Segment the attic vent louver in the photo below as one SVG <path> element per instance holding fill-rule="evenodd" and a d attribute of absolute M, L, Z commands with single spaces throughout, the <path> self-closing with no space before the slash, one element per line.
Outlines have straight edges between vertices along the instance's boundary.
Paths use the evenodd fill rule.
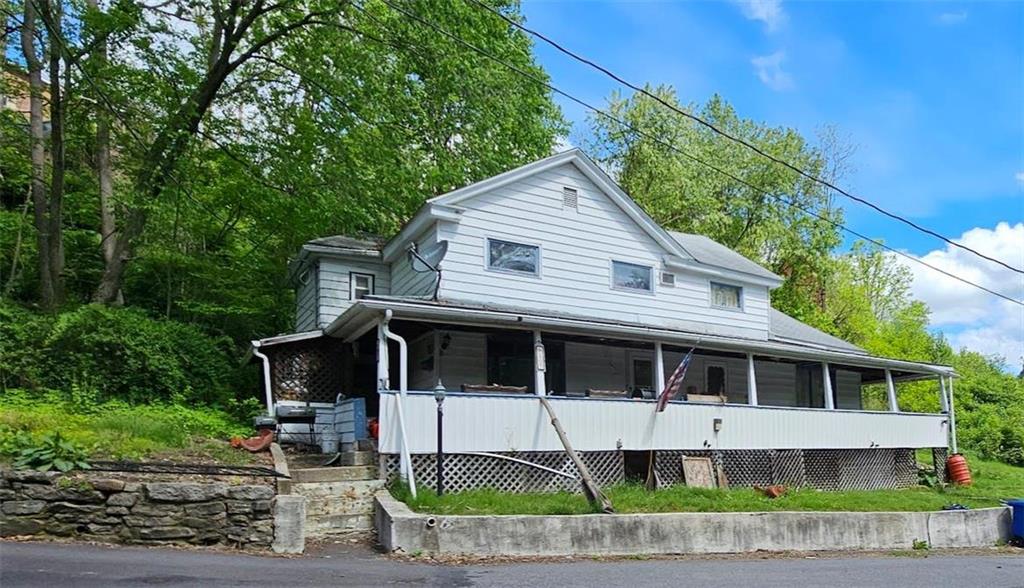
<path fill-rule="evenodd" d="M 576 189 L 568 187 L 563 187 L 563 208 L 569 209 L 578 210 L 578 194 Z"/>
<path fill-rule="evenodd" d="M 667 286 L 675 286 L 675 274 L 667 272 L 661 272 L 660 277 L 660 281 L 662 285 Z"/>

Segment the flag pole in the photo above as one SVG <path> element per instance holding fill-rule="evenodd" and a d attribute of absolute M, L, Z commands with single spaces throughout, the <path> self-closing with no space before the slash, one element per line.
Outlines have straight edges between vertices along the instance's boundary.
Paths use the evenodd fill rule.
<path fill-rule="evenodd" d="M 649 440 L 649 450 L 648 471 L 645 486 L 647 490 L 652 491 L 656 490 L 659 484 L 657 473 L 654 465 L 655 457 L 655 451 L 653 447 L 654 431 L 657 421 L 657 414 L 665 410 L 669 401 L 682 385 L 685 375 L 694 353 L 702 338 L 699 338 L 685 355 L 670 377 L 664 388 L 658 395 L 652 415 L 651 434 Z"/>

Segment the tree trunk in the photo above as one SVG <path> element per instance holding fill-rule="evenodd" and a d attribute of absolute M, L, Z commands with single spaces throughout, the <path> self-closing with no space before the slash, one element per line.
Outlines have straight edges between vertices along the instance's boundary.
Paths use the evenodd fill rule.
<path fill-rule="evenodd" d="M 33 207 L 38 253 L 38 263 L 41 307 L 52 310 L 56 305 L 56 297 L 50 264 L 50 229 L 44 176 L 45 170 L 45 153 L 42 102 L 43 84 L 41 73 L 42 65 L 36 54 L 33 42 L 37 35 L 36 24 L 37 14 L 34 2 L 25 2 L 23 23 L 21 29 L 21 48 L 28 69 L 30 114 L 29 118 L 31 173 L 30 187 Z"/>
<path fill-rule="evenodd" d="M 113 199 L 113 174 L 110 143 L 111 116 L 100 106 L 96 112 L 96 134 L 95 157 L 99 188 L 101 250 L 103 256 L 105 267 L 111 265 L 116 251 L 118 238 L 116 222 L 116 215 Z M 98 43 L 92 57 L 95 64 L 94 72 L 106 66 L 108 49 L 106 39 Z M 114 296 L 114 304 L 123 304 L 123 296 L 119 286 Z M 92 10 L 99 11 L 98 0 L 88 0 L 87 5 Z"/>
<path fill-rule="evenodd" d="M 65 255 L 62 228 L 64 180 L 65 176 L 64 105 L 63 95 L 66 88 L 61 87 L 61 67 L 63 35 L 61 2 L 57 1 L 43 4 L 49 24 L 49 77 L 51 133 L 50 141 L 51 161 L 51 177 L 48 203 L 49 267 L 53 286 L 54 306 L 62 305 L 65 297 L 64 276 Z"/>

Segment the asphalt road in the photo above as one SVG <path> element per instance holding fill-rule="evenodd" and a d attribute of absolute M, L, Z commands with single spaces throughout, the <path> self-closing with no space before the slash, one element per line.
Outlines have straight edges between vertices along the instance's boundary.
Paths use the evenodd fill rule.
<path fill-rule="evenodd" d="M 286 558 L 154 548 L 109 547 L 76 544 L 0 542 L 0 583 L 3 587 L 188 586 L 385 586 L 390 585 L 571 587 L 636 586 L 740 586 L 807 587 L 898 586 L 902 588 L 952 586 L 963 588 L 998 587 L 1024 587 L 1024 552 L 993 555 L 930 555 L 926 557 L 871 556 L 840 558 L 713 559 L 707 560 L 674 559 L 596 561 L 586 560 L 552 563 L 511 563 L 457 566 L 395 561 L 367 551 L 321 552 L 314 556 Z"/>

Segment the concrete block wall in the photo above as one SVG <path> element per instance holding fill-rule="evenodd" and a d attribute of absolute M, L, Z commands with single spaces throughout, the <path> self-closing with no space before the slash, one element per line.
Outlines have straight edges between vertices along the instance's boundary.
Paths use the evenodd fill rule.
<path fill-rule="evenodd" d="M 912 549 L 917 541 L 936 548 L 993 546 L 1010 538 L 1011 513 L 1008 507 L 960 511 L 922 512 L 772 512 L 743 513 L 689 513 L 541 516 L 439 516 L 415 513 L 385 492 L 377 493 L 376 522 L 379 540 L 385 551 L 434 555 L 516 556 L 694 554 L 775 551 L 871 550 Z"/>

